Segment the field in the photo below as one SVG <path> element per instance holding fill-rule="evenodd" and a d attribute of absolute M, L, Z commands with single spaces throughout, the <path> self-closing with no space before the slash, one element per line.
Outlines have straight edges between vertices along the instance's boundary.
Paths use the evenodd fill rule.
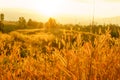
<path fill-rule="evenodd" d="M 96 29 L 99 27 L 93 28 L 91 32 L 90 30 L 90 26 L 85 28 L 77 27 L 78 26 L 72 28 L 66 25 L 59 29 L 54 28 L 54 29 L 47 30 L 43 29 L 21 29 L 9 32 L 10 33 L 0 33 L 0 80 L 120 80 L 120 27 L 119 29 L 115 29 L 114 30 L 118 30 L 116 31 L 112 31 L 113 29 L 103 28 Z M 116 26 L 110 25 L 107 27 L 111 26 L 114 27 Z"/>

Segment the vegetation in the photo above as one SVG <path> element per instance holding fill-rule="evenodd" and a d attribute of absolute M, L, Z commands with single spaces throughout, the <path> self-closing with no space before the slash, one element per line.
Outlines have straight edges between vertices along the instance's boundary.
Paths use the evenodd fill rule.
<path fill-rule="evenodd" d="M 120 27 L 117 25 L 90 25 L 86 26 L 74 25 L 67 25 L 57 24 L 55 20 L 51 18 L 45 24 L 41 23 L 42 27 L 36 27 L 38 29 L 30 29 L 33 27 L 35 28 L 34 24 L 38 24 L 36 23 L 30 19 L 27 24 L 27 22 L 23 18 L 19 19 L 19 25 L 17 22 L 11 25 L 12 24 L 6 25 L 10 27 L 8 28 L 4 28 L 4 29 L 7 33 L 0 33 L 0 80 L 17 80 L 21 79 L 28 80 L 119 80 L 120 72 Z M 14 27 L 14 29 L 13 30 L 9 30 L 9 32 L 6 31 L 11 28 Z M 5 27 L 6 27 L 5 21 L 4 23 Z"/>
<path fill-rule="evenodd" d="M 4 32 L 3 31 L 4 23 L 3 25 L 4 18 L 4 14 L 2 12 L 0 15 L 0 31 Z"/>

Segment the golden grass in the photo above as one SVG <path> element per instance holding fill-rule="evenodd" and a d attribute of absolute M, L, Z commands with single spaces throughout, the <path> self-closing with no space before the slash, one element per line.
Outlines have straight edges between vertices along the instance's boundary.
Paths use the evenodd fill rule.
<path fill-rule="evenodd" d="M 106 32 L 106 34 L 100 35 L 95 37 L 95 41 L 94 42 L 88 41 L 86 42 L 82 40 L 82 33 L 75 33 L 69 32 L 69 34 L 65 33 L 63 34 L 61 38 L 59 37 L 55 37 L 54 35 L 45 33 L 32 35 L 26 35 L 16 32 L 12 32 L 9 34 L 4 34 L 0 33 L 0 80 L 119 80 L 120 78 L 120 39 L 115 39 L 110 36 L 109 32 Z M 72 42 L 72 38 L 76 38 L 74 42 Z"/>

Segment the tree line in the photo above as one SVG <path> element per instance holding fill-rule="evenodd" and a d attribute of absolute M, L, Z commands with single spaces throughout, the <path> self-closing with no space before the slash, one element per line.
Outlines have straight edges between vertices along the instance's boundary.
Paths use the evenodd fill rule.
<path fill-rule="evenodd" d="M 31 19 L 30 18 L 27 22 L 26 19 L 24 17 L 20 17 L 19 16 L 18 21 L 14 22 L 16 24 L 14 25 L 8 25 L 5 23 L 3 22 L 5 22 L 4 18 L 4 14 L 2 12 L 0 15 L 0 32 L 8 32 L 19 29 L 31 29 L 40 28 L 44 28 L 46 32 L 47 31 L 51 31 L 52 33 L 56 32 L 54 33 L 59 33 L 59 29 L 71 30 L 72 27 L 72 30 L 79 31 L 88 32 L 96 34 L 104 34 L 107 29 L 109 28 L 110 32 L 111 31 L 110 33 L 112 37 L 116 37 L 116 38 L 120 37 L 120 26 L 118 25 L 113 24 L 101 25 L 94 25 L 94 28 L 91 29 L 91 25 L 87 25 L 83 26 L 77 24 L 75 25 L 71 24 L 67 24 L 63 25 L 64 24 L 58 24 L 54 18 L 49 18 L 47 22 L 44 23 L 42 22 L 35 21 Z"/>
<path fill-rule="evenodd" d="M 5 32 L 6 30 L 6 29 L 10 28 L 9 29 L 14 26 L 15 29 L 19 29 L 32 28 L 43 28 L 43 27 L 47 29 L 54 28 L 57 26 L 57 23 L 55 19 L 53 18 L 49 18 L 47 22 L 46 23 L 35 21 L 31 19 L 28 20 L 28 21 L 23 17 L 19 17 L 17 22 L 13 22 L 17 25 L 11 25 L 13 26 L 9 25 L 5 24 L 7 23 L 3 23 L 5 22 L 4 19 L 4 15 L 2 12 L 0 15 L 0 30 L 1 32 Z M 6 27 L 7 27 L 7 28 L 6 28 Z"/>

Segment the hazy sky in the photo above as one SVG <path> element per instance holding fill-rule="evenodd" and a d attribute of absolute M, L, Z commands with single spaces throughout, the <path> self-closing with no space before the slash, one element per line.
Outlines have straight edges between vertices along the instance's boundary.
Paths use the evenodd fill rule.
<path fill-rule="evenodd" d="M 92 16 L 93 14 L 93 8 L 95 5 L 95 16 L 100 17 L 107 17 L 116 16 L 120 16 L 120 0 L 0 0 L 0 12 L 1 10 L 1 9 L 8 8 L 19 8 L 30 9 L 47 16 L 65 15 L 69 15 L 82 16 Z"/>

